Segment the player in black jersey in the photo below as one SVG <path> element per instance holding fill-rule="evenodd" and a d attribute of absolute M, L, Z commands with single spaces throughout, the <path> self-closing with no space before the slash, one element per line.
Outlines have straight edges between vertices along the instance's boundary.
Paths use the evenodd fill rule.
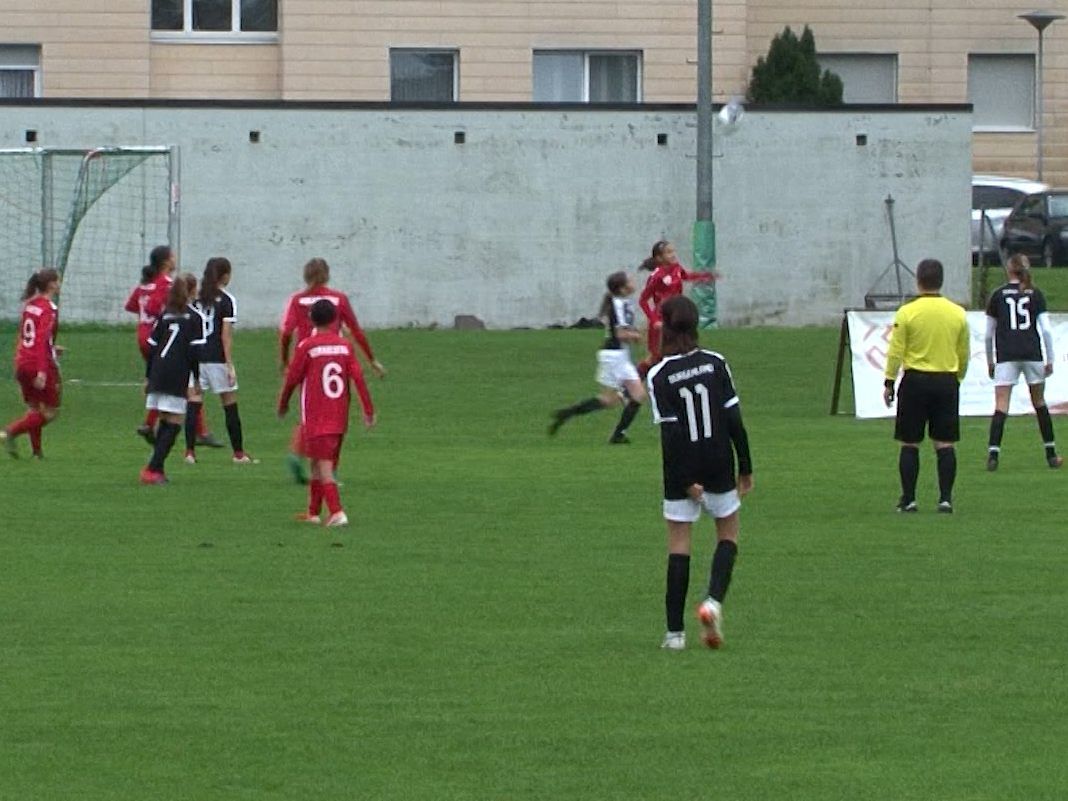
<path fill-rule="evenodd" d="M 619 421 L 609 440 L 610 444 L 629 444 L 626 432 L 641 406 L 646 394 L 637 370 L 630 358 L 629 343 L 639 341 L 641 337 L 635 326 L 635 308 L 630 296 L 636 291 L 633 280 L 625 271 L 610 274 L 606 282 L 607 292 L 603 299 L 599 314 L 606 327 L 606 338 L 598 354 L 597 382 L 602 388 L 600 395 L 554 411 L 548 433 L 553 436 L 565 422 L 575 416 L 587 414 L 616 405 L 625 399 L 627 402 Z"/>
<path fill-rule="evenodd" d="M 717 544 L 712 561 L 707 596 L 696 610 L 704 629 L 704 642 L 712 649 L 722 645 L 722 605 L 730 582 L 737 551 L 740 499 L 753 489 L 752 466 L 748 440 L 729 367 L 720 354 L 698 348 L 698 309 L 691 299 L 679 295 L 661 304 L 663 360 L 650 370 L 647 380 L 655 422 L 661 426 L 663 477 L 663 514 L 667 524 L 669 544 L 665 601 L 668 629 L 662 647 L 676 651 L 685 648 L 683 616 L 689 580 L 692 526 L 704 509 L 715 521 Z"/>
<path fill-rule="evenodd" d="M 232 329 L 237 320 L 237 301 L 227 290 L 232 274 L 232 266 L 228 259 L 214 256 L 206 264 L 198 296 L 192 303 L 204 320 L 205 342 L 200 351 L 200 381 L 191 388 L 185 426 L 186 442 L 186 463 L 195 463 L 196 420 L 203 403 L 203 392 L 210 392 L 219 396 L 223 406 L 227 430 L 233 451 L 233 463 L 248 464 L 254 461 L 244 450 L 242 426 L 237 403 L 237 378 L 232 356 Z"/>
<path fill-rule="evenodd" d="M 1012 390 L 1022 374 L 1027 382 L 1043 442 L 1047 463 L 1052 468 L 1060 468 L 1064 459 L 1056 453 L 1052 420 L 1044 398 L 1045 379 L 1053 373 L 1053 339 L 1044 294 L 1033 284 L 1028 258 L 1021 253 L 1011 257 L 1006 266 L 1009 282 L 998 288 L 991 294 L 987 308 L 986 350 L 989 374 L 995 384 L 995 411 L 991 420 L 988 450 L 987 469 L 993 471 L 998 468 L 1002 437 L 1010 403 Z"/>
<path fill-rule="evenodd" d="M 205 343 L 203 318 L 189 306 L 188 282 L 183 278 L 172 283 L 165 308 L 159 316 L 154 329 L 148 340 L 150 350 L 146 388 L 147 397 L 146 408 L 157 410 L 161 414 L 153 454 L 148 465 L 141 472 L 141 482 L 147 484 L 161 484 L 167 482 L 164 472 L 164 463 L 181 429 L 187 411 L 187 393 L 191 374 L 196 375 L 199 347 Z"/>

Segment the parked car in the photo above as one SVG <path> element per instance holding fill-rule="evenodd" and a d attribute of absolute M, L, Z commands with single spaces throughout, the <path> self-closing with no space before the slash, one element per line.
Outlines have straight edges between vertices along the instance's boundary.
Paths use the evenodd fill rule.
<path fill-rule="evenodd" d="M 1047 267 L 1058 265 L 1068 265 L 1068 189 L 1052 189 L 1028 195 L 1019 203 L 1005 220 L 1000 245 L 1003 255 L 1023 253 L 1033 261 Z"/>
<path fill-rule="evenodd" d="M 1020 200 L 1028 195 L 1049 189 L 1048 185 L 1027 179 L 993 175 L 973 175 L 972 186 L 971 246 L 973 263 L 977 263 L 980 255 L 980 241 L 983 250 L 987 256 L 996 254 L 1001 239 L 1004 220 Z M 981 237 L 982 221 L 984 210 L 989 222 Z"/>

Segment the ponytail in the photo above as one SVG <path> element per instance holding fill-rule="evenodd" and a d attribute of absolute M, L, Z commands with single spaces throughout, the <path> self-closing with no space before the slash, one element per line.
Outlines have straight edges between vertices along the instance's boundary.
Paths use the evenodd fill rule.
<path fill-rule="evenodd" d="M 208 304 L 212 303 L 218 294 L 220 280 L 225 276 L 229 276 L 232 270 L 231 263 L 225 257 L 214 257 L 209 259 L 205 267 L 200 287 L 199 298 L 202 307 L 206 308 Z"/>
<path fill-rule="evenodd" d="M 606 283 L 606 287 L 608 291 L 603 297 L 598 314 L 599 318 L 611 320 L 612 301 L 627 284 L 628 280 L 628 274 L 624 271 L 618 271 L 608 276 Z"/>
<path fill-rule="evenodd" d="M 1026 255 L 1020 254 L 1014 254 L 1009 260 L 1006 265 L 1006 269 L 1010 277 L 1019 279 L 1022 291 L 1031 291 L 1034 287 L 1033 279 L 1030 268 L 1030 262 Z"/>
<path fill-rule="evenodd" d="M 21 300 L 26 301 L 30 299 L 37 294 L 45 292 L 50 284 L 59 280 L 59 273 L 55 269 L 47 268 L 32 273 L 26 284 Z"/>
<path fill-rule="evenodd" d="M 191 279 L 195 286 L 196 278 L 191 274 L 187 274 L 174 281 L 170 288 L 167 299 L 166 310 L 175 314 L 180 314 L 185 311 L 189 301 L 189 282 Z"/>
<path fill-rule="evenodd" d="M 639 267 L 639 270 L 643 270 L 651 272 L 656 269 L 660 257 L 669 244 L 668 240 L 659 240 L 652 246 L 650 256 L 643 261 Z"/>
<path fill-rule="evenodd" d="M 146 284 L 152 281 L 157 277 L 159 270 L 156 266 L 151 264 L 141 267 L 141 283 Z"/>

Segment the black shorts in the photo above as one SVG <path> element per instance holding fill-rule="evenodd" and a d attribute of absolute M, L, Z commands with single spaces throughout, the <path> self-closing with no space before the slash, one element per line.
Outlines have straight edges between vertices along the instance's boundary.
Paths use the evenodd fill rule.
<path fill-rule="evenodd" d="M 895 439 L 908 443 L 919 443 L 925 438 L 925 429 L 933 441 L 956 442 L 960 437 L 959 414 L 959 383 L 954 373 L 929 373 L 906 370 L 898 388 Z"/>

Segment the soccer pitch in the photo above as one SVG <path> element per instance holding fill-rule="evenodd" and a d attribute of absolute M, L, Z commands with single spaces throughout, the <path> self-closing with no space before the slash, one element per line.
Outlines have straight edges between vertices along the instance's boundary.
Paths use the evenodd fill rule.
<path fill-rule="evenodd" d="M 381 423 L 368 434 L 354 420 L 340 468 L 349 529 L 314 529 L 291 522 L 306 498 L 281 467 L 294 415 L 282 424 L 272 412 L 279 382 L 273 332 L 237 331 L 235 343 L 247 448 L 263 464 L 235 467 L 226 451 L 204 450 L 194 467 L 171 454 L 166 488 L 137 485 L 148 447 L 132 433 L 143 415 L 133 331 L 65 330 L 63 415 L 45 431 L 45 461 L 0 460 L 0 670 L 0 799 L 598 799 L 1027 800 L 1068 798 L 1068 551 L 1064 519 L 1065 475 L 1046 468 L 1033 419 L 1010 420 L 1000 472 L 984 472 L 987 420 L 965 420 L 954 516 L 936 515 L 934 456 L 923 450 L 918 515 L 895 515 L 898 485 L 891 424 L 827 416 L 838 329 L 711 331 L 702 342 L 725 354 L 732 365 L 753 449 L 756 489 L 743 506 L 740 553 L 725 611 L 726 646 L 716 653 L 702 649 L 690 616 L 691 646 L 684 653 L 661 652 L 665 558 L 657 433 L 644 409 L 626 448 L 606 445 L 617 411 L 583 417 L 548 439 L 549 410 L 590 395 L 599 331 L 370 332 L 389 378 L 368 378 Z M 711 550 L 711 524 L 702 523 L 691 576 L 690 608 L 702 595 Z M 5 422 L 20 411 L 16 386 L 5 372 L 0 384 L 0 414 Z M 225 435 L 220 406 L 206 402 L 211 429 Z M 1064 452 L 1068 420 L 1056 418 Z M 10 327 L 0 344 L 10 354 Z"/>

